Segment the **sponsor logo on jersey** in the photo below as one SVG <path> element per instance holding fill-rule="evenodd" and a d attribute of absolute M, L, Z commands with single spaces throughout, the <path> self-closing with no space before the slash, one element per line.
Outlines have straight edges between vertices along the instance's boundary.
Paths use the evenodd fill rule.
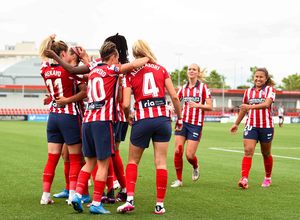
<path fill-rule="evenodd" d="M 153 107 L 157 106 L 161 106 L 166 105 L 166 101 L 165 98 L 151 98 L 153 99 L 149 99 L 141 100 L 143 108 Z"/>
<path fill-rule="evenodd" d="M 89 110 L 93 110 L 102 108 L 105 104 L 105 101 L 99 101 L 97 102 L 92 102 L 87 104 L 87 109 Z"/>
<path fill-rule="evenodd" d="M 249 102 L 250 106 L 252 104 L 260 104 L 264 102 L 265 102 L 265 98 L 251 98 L 250 100 L 249 98 Z"/>
<path fill-rule="evenodd" d="M 184 97 L 183 100 L 185 102 L 200 102 L 201 98 L 202 97 Z"/>

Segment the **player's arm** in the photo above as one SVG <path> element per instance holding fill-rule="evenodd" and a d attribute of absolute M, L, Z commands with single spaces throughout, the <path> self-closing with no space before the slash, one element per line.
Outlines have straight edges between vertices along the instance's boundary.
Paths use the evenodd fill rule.
<path fill-rule="evenodd" d="M 46 56 L 55 60 L 68 72 L 72 74 L 85 74 L 90 72 L 90 70 L 88 66 L 84 65 L 75 67 L 62 60 L 54 51 L 48 49 L 46 50 L 45 51 L 45 56 Z"/>
<path fill-rule="evenodd" d="M 197 103 L 193 102 L 189 102 L 189 107 L 194 108 L 199 108 L 205 111 L 212 111 L 213 107 L 212 103 L 212 99 L 210 98 L 205 100 L 205 104 Z"/>
<path fill-rule="evenodd" d="M 238 127 L 240 123 L 243 119 L 247 112 L 247 111 L 240 109 L 238 116 L 235 122 L 230 129 L 230 132 L 234 134 L 235 133 L 237 132 L 238 128 Z"/>
<path fill-rule="evenodd" d="M 56 36 L 57 35 L 53 34 L 49 36 L 42 41 L 39 48 L 39 56 L 41 57 L 42 61 L 47 61 L 49 60 L 47 56 L 45 55 L 45 51 L 50 49 L 54 40 Z"/>
<path fill-rule="evenodd" d="M 120 73 L 126 73 L 136 68 L 142 67 L 144 65 L 149 62 L 149 58 L 147 57 L 142 57 L 144 58 L 140 58 L 136 59 L 133 61 L 132 62 L 121 65 L 120 69 Z"/>
<path fill-rule="evenodd" d="M 165 81 L 165 86 L 169 94 L 175 110 L 175 112 L 177 116 L 177 118 L 181 119 L 182 117 L 181 112 L 180 101 L 178 97 L 178 95 L 177 95 L 175 90 L 171 79 L 170 78 L 166 78 Z"/>
<path fill-rule="evenodd" d="M 131 96 L 131 92 L 132 92 L 130 87 L 127 87 L 123 88 L 123 101 L 122 105 L 126 119 L 129 120 L 130 116 L 130 108 Z"/>
<path fill-rule="evenodd" d="M 87 97 L 87 87 L 85 83 L 83 83 L 78 86 L 80 91 L 76 94 L 72 96 L 67 98 L 63 96 L 59 97 L 56 99 L 56 103 L 60 105 L 63 105 L 79 101 Z"/>
<path fill-rule="evenodd" d="M 272 105 L 273 101 L 271 98 L 266 98 L 266 100 L 262 103 L 254 105 L 243 104 L 239 107 L 242 109 L 246 111 L 250 110 L 251 109 L 264 109 L 268 108 Z"/>

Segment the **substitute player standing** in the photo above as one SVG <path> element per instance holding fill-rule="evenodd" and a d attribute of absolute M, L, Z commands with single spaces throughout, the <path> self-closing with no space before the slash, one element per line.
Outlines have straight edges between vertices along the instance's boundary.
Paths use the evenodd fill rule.
<path fill-rule="evenodd" d="M 183 155 L 184 149 L 184 144 L 187 143 L 186 150 L 186 157 L 188 161 L 193 167 L 192 176 L 192 180 L 194 181 L 198 180 L 199 176 L 199 167 L 198 160 L 196 156 L 196 152 L 201 138 L 203 125 L 204 121 L 204 111 L 212 111 L 212 101 L 210 92 L 206 84 L 197 79 L 199 78 L 203 78 L 203 74 L 200 70 L 200 67 L 196 64 L 191 64 L 188 68 L 187 74 L 188 76 L 188 83 L 181 88 L 178 92 L 179 99 L 183 101 L 182 116 L 183 114 L 183 130 L 175 132 L 175 146 L 174 163 L 176 171 L 177 180 L 174 181 L 171 186 L 174 188 L 182 186 Z"/>
<path fill-rule="evenodd" d="M 131 93 L 133 93 L 135 100 L 134 106 L 135 110 L 134 120 L 131 131 L 128 163 L 126 169 L 127 202 L 117 208 L 117 212 L 123 213 L 134 210 L 134 196 L 138 170 L 138 165 L 145 149 L 149 147 L 149 143 L 151 138 L 154 146 L 154 157 L 156 169 L 156 192 L 157 194 L 155 210 L 155 214 L 165 214 L 164 201 L 167 185 L 168 174 L 166 164 L 168 145 L 171 135 L 170 111 L 166 107 L 165 88 L 167 90 L 173 102 L 178 119 L 176 129 L 180 130 L 182 125 L 180 103 L 168 73 L 165 68 L 156 63 L 156 59 L 154 55 L 146 42 L 139 40 L 133 44 L 133 56 L 137 58 L 145 56 L 151 58 L 150 62 L 139 68 L 134 70 L 126 75 L 126 80 L 124 81 L 123 104 L 126 117 L 129 120 Z"/>
<path fill-rule="evenodd" d="M 237 120 L 230 129 L 231 133 L 237 133 L 239 124 L 247 113 L 247 118 L 244 130 L 244 156 L 242 162 L 242 170 L 241 174 L 242 176 L 238 184 L 238 186 L 244 189 L 248 189 L 248 179 L 249 173 L 252 163 L 252 159 L 257 142 L 260 142 L 261 150 L 264 159 L 265 177 L 262 183 L 261 187 L 269 187 L 271 184 L 271 176 L 273 164 L 273 159 L 271 153 L 271 147 L 274 131 L 274 126 L 272 117 L 271 106 L 275 99 L 275 89 L 271 86 L 275 85 L 268 73 L 267 69 L 263 68 L 258 68 L 254 75 L 254 87 L 247 89 L 244 94 L 243 103 L 240 107 L 240 111 Z"/>

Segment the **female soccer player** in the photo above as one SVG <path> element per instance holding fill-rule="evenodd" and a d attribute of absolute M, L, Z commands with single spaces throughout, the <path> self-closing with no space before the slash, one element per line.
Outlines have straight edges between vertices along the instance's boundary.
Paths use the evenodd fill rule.
<path fill-rule="evenodd" d="M 165 68 L 156 63 L 156 59 L 154 55 L 146 42 L 139 40 L 133 45 L 133 54 L 136 59 L 145 56 L 151 58 L 150 62 L 139 68 L 134 70 L 126 75 L 126 79 L 124 82 L 123 101 L 123 105 L 126 118 L 129 120 L 131 93 L 133 93 L 135 100 L 135 120 L 132 125 L 130 140 L 128 164 L 126 168 L 127 199 L 126 203 L 118 207 L 116 211 L 122 213 L 134 210 L 134 198 L 135 186 L 137 179 L 138 165 L 145 149 L 149 147 L 150 138 L 152 139 L 154 147 L 154 152 L 156 171 L 156 190 L 157 194 L 155 210 L 155 214 L 163 214 L 165 210 L 163 202 L 165 197 L 168 176 L 166 164 L 168 145 L 171 135 L 170 113 L 166 106 L 165 88 L 167 89 L 174 105 L 179 121 L 176 130 L 181 128 L 182 120 L 180 125 L 181 116 L 180 103 L 168 73 Z"/>
<path fill-rule="evenodd" d="M 79 80 L 57 64 L 49 64 L 45 58 L 45 49 L 50 48 L 54 51 L 54 53 L 66 62 L 70 62 L 70 57 L 67 52 L 69 47 L 62 41 L 54 41 L 55 35 L 52 35 L 43 41 L 40 48 L 40 53 L 44 61 L 41 68 L 41 73 L 51 97 L 52 101 L 47 127 L 48 151 L 48 159 L 43 174 L 43 192 L 40 204 L 53 204 L 50 195 L 50 191 L 54 176 L 55 171 L 62 149 L 64 142 L 68 147 L 70 163 L 70 172 L 69 176 L 70 182 L 70 196 L 75 193 L 75 190 L 78 174 L 81 168 L 82 157 L 81 150 L 81 141 L 79 117 L 77 110 L 78 106 L 76 102 L 80 100 L 86 96 L 85 90 L 83 93 L 76 93 L 75 89 Z M 55 101 L 62 97 L 68 98 L 73 96 L 74 99 L 67 104 L 62 105 Z"/>
<path fill-rule="evenodd" d="M 97 162 L 98 168 L 94 184 L 94 190 L 93 201 L 89 209 L 91 213 L 100 214 L 106 214 L 111 213 L 102 207 L 101 200 L 102 194 L 104 190 L 107 177 L 108 168 L 112 153 L 114 152 L 114 143 L 112 123 L 115 119 L 116 110 L 115 91 L 117 84 L 118 75 L 130 71 L 134 68 L 139 68 L 149 61 L 149 58 L 145 57 L 136 60 L 131 63 L 120 65 L 118 64 L 119 55 L 115 44 L 111 42 L 105 42 L 100 49 L 100 53 L 102 61 L 101 63 L 94 63 L 89 68 L 86 66 L 73 67 L 65 62 L 53 52 L 49 51 L 49 55 L 60 63 L 70 72 L 82 74 L 90 72 L 88 79 L 88 106 L 85 112 L 82 129 L 83 137 L 83 151 L 86 158 L 86 163 L 81 170 L 79 175 L 76 189 L 76 193 L 72 201 L 73 206 L 78 212 L 82 212 L 83 208 L 81 202 L 82 194 L 83 190 L 87 183 L 91 173 Z"/>
<path fill-rule="evenodd" d="M 248 189 L 248 177 L 252 162 L 252 159 L 257 142 L 259 141 L 261 146 L 261 151 L 264 159 L 265 177 L 262 183 L 261 187 L 269 187 L 271 184 L 271 176 L 273 163 L 273 159 L 271 153 L 271 147 L 274 131 L 274 126 L 272 118 L 271 106 L 275 99 L 275 91 L 273 87 L 274 83 L 272 79 L 269 76 L 267 69 L 263 68 L 258 68 L 254 75 L 254 87 L 247 89 L 244 94 L 243 103 L 240 107 L 240 111 L 237 120 L 230 129 L 231 133 L 236 133 L 240 123 L 246 114 L 248 115 L 244 130 L 244 156 L 242 162 L 242 176 L 238 184 L 238 186 L 244 189 Z"/>
<path fill-rule="evenodd" d="M 69 178 L 70 165 L 68 148 L 66 144 L 63 145 L 63 146 L 61 155 L 64 161 L 64 172 L 66 185 L 64 190 L 61 192 L 53 195 L 54 198 L 69 198 L 69 187 L 70 183 Z M 69 64 L 73 65 L 74 66 L 78 66 L 81 60 L 80 61 L 79 47 L 70 47 L 68 51 L 69 59 Z M 67 98 L 63 96 L 59 97 L 56 99 L 56 103 L 60 105 L 65 105 L 73 102 L 79 99 L 75 96 L 79 96 L 77 94 Z M 78 108 L 76 109 L 80 118 L 80 125 L 82 122 L 82 120 L 85 109 L 84 108 L 84 104 L 82 99 L 77 102 Z M 79 93 L 83 93 L 85 99 L 86 95 L 86 85 L 83 81 L 85 80 L 81 79 L 83 80 L 78 82 L 78 84 L 76 88 L 76 92 Z M 90 202 L 90 195 L 89 197 L 88 187 L 86 187 L 86 188 L 83 195 L 83 199 L 84 203 L 86 203 Z M 85 163 L 84 158 L 82 158 L 82 164 L 84 165 Z M 67 200 L 68 204 L 71 204 L 71 201 L 69 199 Z"/>
<path fill-rule="evenodd" d="M 188 76 L 188 83 L 184 85 L 178 92 L 179 99 L 183 101 L 183 107 L 182 111 L 183 119 L 183 130 L 175 132 L 175 146 L 174 163 L 176 171 L 177 180 L 174 181 L 171 186 L 173 188 L 182 186 L 183 155 L 184 149 L 184 145 L 186 142 L 186 157 L 188 161 L 193 167 L 192 176 L 192 180 L 194 181 L 198 180 L 200 174 L 198 161 L 196 156 L 196 152 L 201 138 L 203 125 L 204 121 L 204 111 L 212 111 L 212 101 L 210 92 L 206 84 L 197 79 L 203 77 L 203 73 L 200 71 L 200 67 L 196 64 L 191 64 L 188 68 L 187 74 Z"/>

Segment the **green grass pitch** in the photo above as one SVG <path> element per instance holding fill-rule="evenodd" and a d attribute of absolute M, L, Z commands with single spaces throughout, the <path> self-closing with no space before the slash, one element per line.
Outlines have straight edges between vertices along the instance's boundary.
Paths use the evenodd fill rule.
<path fill-rule="evenodd" d="M 243 149 L 242 140 L 242 125 L 237 135 L 231 135 L 228 130 L 232 124 L 206 123 L 203 131 L 203 135 L 197 153 L 200 166 L 200 179 L 196 182 L 191 181 L 191 167 L 185 159 L 183 177 L 184 186 L 176 189 L 168 188 L 165 202 L 166 214 L 158 217 L 153 214 L 155 202 L 155 172 L 152 146 L 145 151 L 139 169 L 135 200 L 136 210 L 129 214 L 117 214 L 116 209 L 119 204 L 105 205 L 108 210 L 112 211 L 112 215 L 106 216 L 97 216 L 89 214 L 86 207 L 83 214 L 77 214 L 72 208 L 67 206 L 63 199 L 55 199 L 55 205 L 41 206 L 39 203 L 41 195 L 42 174 L 47 156 L 46 123 L 14 122 L 0 122 L 0 219 L 105 219 L 214 219 L 300 219 L 299 207 L 300 203 L 300 141 L 299 134 L 300 124 L 285 125 L 281 129 L 276 125 L 272 151 L 273 155 L 282 156 L 287 158 L 274 156 L 273 183 L 269 189 L 263 189 L 260 185 L 264 176 L 263 160 L 261 155 L 255 155 L 253 161 L 249 179 L 249 190 L 242 190 L 237 187 L 237 182 L 240 177 L 240 169 Z M 52 188 L 52 194 L 64 189 L 63 164 L 60 160 Z M 168 162 L 169 173 L 168 186 L 175 180 L 175 172 L 173 164 L 174 138 L 172 137 L 169 147 Z M 121 153 L 126 166 L 129 135 L 127 133 L 127 139 L 121 146 Z M 255 153 L 260 153 L 259 144 Z"/>

